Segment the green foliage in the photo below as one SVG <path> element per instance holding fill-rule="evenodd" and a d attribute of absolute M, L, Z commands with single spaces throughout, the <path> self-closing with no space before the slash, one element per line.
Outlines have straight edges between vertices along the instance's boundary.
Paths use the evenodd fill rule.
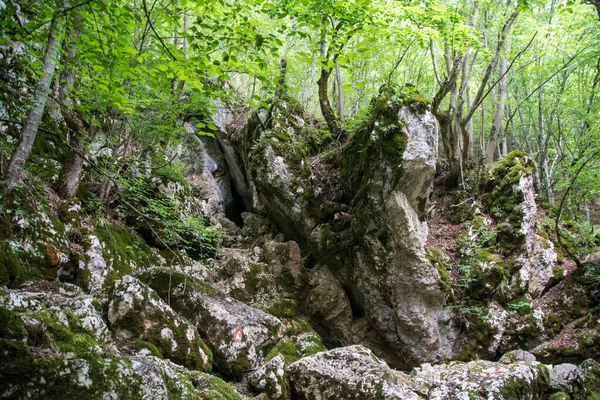
<path fill-rule="evenodd" d="M 153 176 L 143 174 L 129 178 L 122 178 L 120 182 L 123 188 L 123 199 L 125 203 L 120 209 L 129 222 L 133 225 L 155 245 L 183 250 L 193 257 L 207 257 L 215 253 L 220 239 L 218 231 L 211 227 L 211 223 L 208 217 L 189 215 L 184 209 L 182 197 L 189 196 L 189 187 L 183 171 L 183 166 L 179 163 L 166 168 L 161 168 L 160 176 L 165 183 L 175 184 L 175 195 L 171 197 L 161 193 Z"/>

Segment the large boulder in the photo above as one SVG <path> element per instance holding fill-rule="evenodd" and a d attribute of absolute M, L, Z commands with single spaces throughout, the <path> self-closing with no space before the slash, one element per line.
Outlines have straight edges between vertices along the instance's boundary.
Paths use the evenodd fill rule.
<path fill-rule="evenodd" d="M 216 369 L 234 375 L 240 375 L 263 364 L 264 357 L 283 335 L 283 325 L 280 320 L 273 316 L 244 304 L 219 292 L 207 284 L 187 276 L 164 269 L 159 268 L 143 271 L 138 277 L 157 292 L 161 298 L 170 300 L 171 307 L 194 324 L 213 352 Z"/>
<path fill-rule="evenodd" d="M 163 356 L 190 369 L 209 371 L 212 367 L 212 354 L 199 336 L 197 329 L 187 321 L 175 313 L 150 287 L 131 276 L 125 276 L 114 284 L 111 292 L 108 313 L 108 318 L 111 328 L 119 339 L 126 340 L 142 340 L 155 345 Z"/>
<path fill-rule="evenodd" d="M 321 353 L 301 359 L 288 367 L 287 372 L 295 398 L 302 399 L 344 400 L 349 399 L 371 399 L 375 400 L 392 399 L 405 400 L 423 398 L 414 392 L 414 388 L 407 375 L 390 369 L 383 361 L 374 356 L 372 352 L 363 346 L 350 346 Z"/>
<path fill-rule="evenodd" d="M 467 363 L 457 362 L 432 366 L 424 363 L 420 368 L 416 368 L 412 371 L 411 376 L 415 383 L 420 385 L 430 399 L 487 399 L 502 400 L 525 399 L 534 400 L 541 399 L 543 394 L 549 387 L 550 382 L 548 369 L 545 365 L 535 362 L 519 362 L 509 365 L 484 361 L 475 361 Z"/>

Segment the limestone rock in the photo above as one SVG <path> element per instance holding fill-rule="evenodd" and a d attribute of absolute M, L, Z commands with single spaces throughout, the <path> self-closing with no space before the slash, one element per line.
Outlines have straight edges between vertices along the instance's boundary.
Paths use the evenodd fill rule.
<path fill-rule="evenodd" d="M 553 390 L 566 392 L 567 393 L 573 393 L 575 388 L 578 377 L 578 367 L 573 364 L 564 363 L 566 364 L 560 364 L 549 366 L 550 374 L 550 385 Z"/>
<path fill-rule="evenodd" d="M 414 387 L 406 375 L 391 369 L 381 360 L 374 356 L 372 352 L 363 346 L 351 346 L 336 349 L 304 358 L 290 365 L 287 370 L 292 388 L 298 399 L 312 399 L 316 398 L 325 400 L 368 399 L 400 399 L 405 400 L 422 398 L 413 391 Z"/>
<path fill-rule="evenodd" d="M 138 339 L 154 344 L 165 357 L 188 368 L 209 371 L 212 367 L 212 354 L 200 337 L 195 327 L 174 312 L 150 287 L 131 276 L 126 276 L 115 283 L 111 292 L 108 314 L 108 319 L 112 329 L 118 338 L 127 340 Z"/>
<path fill-rule="evenodd" d="M 260 392 L 266 392 L 269 400 L 286 400 L 290 399 L 290 392 L 289 383 L 285 375 L 285 363 L 283 355 L 278 355 L 250 375 L 248 377 L 248 381 L 253 388 Z"/>
<path fill-rule="evenodd" d="M 241 216 L 243 220 L 243 226 L 242 230 L 243 242 L 246 247 L 251 248 L 257 246 L 262 246 L 267 241 L 272 240 L 275 234 L 276 230 L 271 221 L 266 218 L 259 215 L 247 212 L 243 212 Z"/>
<path fill-rule="evenodd" d="M 355 302 L 353 307 L 361 310 L 387 345 L 386 358 L 396 366 L 408 368 L 425 361 L 439 361 L 447 359 L 452 355 L 452 344 L 457 334 L 444 310 L 445 296 L 439 284 L 439 272 L 426 257 L 425 251 L 428 229 L 425 221 L 426 205 L 435 170 L 435 159 L 438 131 L 435 119 L 431 113 L 402 104 L 390 109 L 387 91 L 377 99 L 371 125 L 351 138 L 344 154 L 342 174 L 349 182 L 353 198 L 352 219 L 352 231 L 357 244 L 352 251 L 352 260 L 345 263 L 341 277 L 344 287 L 348 287 Z"/>
<path fill-rule="evenodd" d="M 586 399 L 594 399 L 600 395 L 600 363 L 592 359 L 588 359 L 581 363 L 578 368 L 579 382 L 581 385 L 583 394 Z"/>
<path fill-rule="evenodd" d="M 522 361 L 527 362 L 533 362 L 537 360 L 534 355 L 526 351 L 518 349 L 520 350 L 514 350 L 507 353 L 502 356 L 498 362 L 502 364 L 506 364 L 507 365 Z"/>
<path fill-rule="evenodd" d="M 212 263 L 216 281 L 213 286 L 234 298 L 247 304 L 276 316 L 295 317 L 297 310 L 297 303 L 296 296 L 305 281 L 305 274 L 298 245 L 294 242 L 279 243 L 270 241 L 264 245 L 263 250 L 222 249 Z"/>
<path fill-rule="evenodd" d="M 518 273 L 513 276 L 512 283 L 516 290 L 528 292 L 532 297 L 537 297 L 554 282 L 553 270 L 558 260 L 552 243 L 537 233 L 537 208 L 535 200 L 535 195 L 533 171 L 533 164 L 529 156 L 525 152 L 513 151 L 502 160 L 496 164 L 488 185 L 490 192 L 485 198 L 487 205 L 498 224 L 498 232 L 499 244 L 509 252 L 515 252 L 514 261 L 519 267 Z"/>
<path fill-rule="evenodd" d="M 269 110 L 260 110 L 250 120 L 246 128 L 246 143 L 249 153 L 247 166 L 258 193 L 260 200 L 272 219 L 286 236 L 302 242 L 306 240 L 322 215 L 313 189 L 309 182 L 310 170 L 306 155 L 306 150 L 300 134 L 302 127 L 306 125 L 302 109 L 291 98 L 276 99 Z"/>
<path fill-rule="evenodd" d="M 215 362 L 219 370 L 232 374 L 238 375 L 262 365 L 265 355 L 283 335 L 283 325 L 279 319 L 224 295 L 207 284 L 187 276 L 171 272 L 165 269 L 152 269 L 140 273 L 139 278 L 155 290 L 161 298 L 170 298 L 171 307 L 194 324 L 213 352 Z"/>
<path fill-rule="evenodd" d="M 353 316 L 350 302 L 342 286 L 328 267 L 318 267 L 313 269 L 309 273 L 309 289 L 306 302 L 307 312 L 319 323 L 339 341 L 347 343 L 352 343 L 352 328 Z"/>
<path fill-rule="evenodd" d="M 430 399 L 440 400 L 461 399 L 486 399 L 501 400 L 524 399 L 536 400 L 541 399 L 543 394 L 550 384 L 547 367 L 536 362 L 519 362 L 507 365 L 485 361 L 474 361 L 469 363 L 453 362 L 446 364 L 432 366 L 424 363 L 420 368 L 415 368 L 410 375 L 416 383 L 422 386 Z"/>

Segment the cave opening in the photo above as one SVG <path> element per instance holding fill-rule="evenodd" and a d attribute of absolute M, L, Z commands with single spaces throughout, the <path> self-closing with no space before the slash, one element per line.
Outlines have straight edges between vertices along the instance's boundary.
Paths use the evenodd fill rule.
<path fill-rule="evenodd" d="M 225 210 L 226 217 L 240 227 L 244 226 L 243 225 L 243 219 L 241 215 L 242 213 L 247 211 L 244 201 L 243 197 L 239 193 L 236 188 L 235 184 L 232 181 L 231 186 L 232 200 L 227 206 Z"/>

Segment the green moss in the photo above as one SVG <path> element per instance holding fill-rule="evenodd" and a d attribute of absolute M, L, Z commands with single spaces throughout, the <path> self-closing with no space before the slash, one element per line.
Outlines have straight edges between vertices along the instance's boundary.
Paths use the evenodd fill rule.
<path fill-rule="evenodd" d="M 36 355 L 23 341 L 12 341 L 5 339 L 0 339 L 0 379 L 4 384 L 9 385 L 15 398 L 40 398 L 49 399 L 82 398 L 99 399 L 103 397 L 104 393 L 111 392 L 119 398 L 141 399 L 139 384 L 139 377 L 122 375 L 123 367 L 129 367 L 131 362 L 127 359 L 97 354 L 90 354 L 84 359 L 70 359 L 58 354 Z M 89 386 L 78 384 L 80 377 L 79 371 L 83 366 L 87 372 L 85 376 L 89 379 Z"/>
<path fill-rule="evenodd" d="M 158 348 L 153 344 L 149 342 L 138 339 L 135 339 L 132 345 L 132 347 L 133 351 L 138 352 L 144 349 L 146 349 L 151 353 L 149 354 L 160 358 L 164 358 L 162 354 Z"/>
<path fill-rule="evenodd" d="M 235 361 L 228 363 L 227 367 L 231 374 L 235 376 L 240 376 L 253 368 L 253 364 L 247 357 L 243 355 L 239 355 Z"/>
<path fill-rule="evenodd" d="M 553 275 L 553 276 L 557 281 L 562 279 L 564 276 L 565 270 L 559 266 L 555 266 L 552 271 Z"/>
<path fill-rule="evenodd" d="M 522 205 L 524 199 L 522 191 L 517 187 L 521 178 L 526 175 L 532 176 L 534 172 L 534 166 L 532 161 L 526 153 L 519 151 L 513 151 L 495 165 L 490 178 L 486 184 L 487 193 L 484 197 L 484 202 L 498 223 L 498 237 L 500 245 L 508 251 L 515 248 L 522 246 L 524 239 L 521 229 L 524 215 Z"/>
<path fill-rule="evenodd" d="M 544 320 L 544 328 L 549 335 L 551 339 L 552 338 L 558 335 L 562 329 L 564 325 L 563 326 L 563 321 L 560 317 L 555 314 L 549 314 Z"/>
<path fill-rule="evenodd" d="M 265 363 L 268 362 L 277 356 L 282 355 L 285 361 L 285 365 L 287 366 L 301 358 L 299 352 L 294 345 L 289 339 L 283 338 L 275 345 L 267 355 L 265 359 Z"/>
<path fill-rule="evenodd" d="M 200 338 L 194 328 L 195 339 L 189 341 L 187 332 L 190 327 L 183 321 L 177 321 L 175 314 L 164 313 L 158 308 L 148 306 L 151 301 L 160 301 L 156 292 L 147 291 L 142 299 L 134 298 L 134 303 L 130 311 L 111 327 L 120 328 L 132 333 L 136 337 L 154 345 L 162 356 L 189 369 L 208 371 L 212 366 L 212 353 Z M 117 308 L 121 298 L 119 294 L 125 289 L 117 283 L 111 294 L 111 297 Z M 162 337 L 165 329 L 169 330 L 172 336 Z"/>
<path fill-rule="evenodd" d="M 242 397 L 229 385 L 224 381 L 218 377 L 213 375 L 205 375 L 204 383 L 198 388 L 203 399 L 210 400 L 242 400 Z"/>
<path fill-rule="evenodd" d="M 438 282 L 443 292 L 449 295 L 453 302 L 455 302 L 454 294 L 451 283 L 448 276 L 448 270 L 443 258 L 441 254 L 434 249 L 428 248 L 426 254 L 427 257 L 437 269 L 439 274 Z"/>
<path fill-rule="evenodd" d="M 95 338 L 85 329 L 82 326 L 80 318 L 69 312 L 60 312 L 63 316 L 67 318 L 68 326 L 61 322 L 57 311 L 42 310 L 30 314 L 33 318 L 43 323 L 45 335 L 46 335 L 52 348 L 61 353 L 72 353 L 81 358 L 87 359 L 94 356 L 99 350 L 99 345 Z"/>
<path fill-rule="evenodd" d="M 14 252 L 8 242 L 0 242 L 0 284 L 7 284 L 11 286 L 17 286 L 24 281 L 32 279 L 34 277 L 27 273 L 27 269 L 22 265 L 20 259 Z M 34 275 L 41 279 L 42 275 L 38 271 L 34 271 Z"/>
<path fill-rule="evenodd" d="M 567 394 L 563 392 L 560 392 L 553 394 L 551 399 L 554 400 L 571 400 L 571 397 Z"/>
<path fill-rule="evenodd" d="M 107 276 L 104 282 L 104 287 L 108 288 L 118 279 L 133 272 L 133 266 L 143 267 L 156 264 L 157 260 L 154 254 L 143 239 L 134 233 L 117 224 L 101 220 L 96 223 L 94 233 L 103 245 L 103 257 L 111 267 Z"/>
<path fill-rule="evenodd" d="M 460 361 L 469 361 L 477 359 L 480 352 L 489 348 L 494 336 L 498 330 L 487 322 L 487 307 L 472 306 L 463 308 L 462 313 L 463 318 L 469 321 L 470 325 L 464 334 L 463 342 L 457 359 Z"/>
<path fill-rule="evenodd" d="M 0 338 L 13 339 L 18 339 L 22 340 L 27 338 L 27 331 L 21 318 L 18 313 L 8 309 L 0 307 Z"/>
<path fill-rule="evenodd" d="M 407 104 L 407 97 L 403 97 L 401 89 L 384 86 L 377 97 L 372 100 L 369 110 L 369 116 L 364 122 L 356 127 L 343 151 L 341 161 L 341 176 L 345 184 L 344 197 L 355 206 L 360 206 L 368 192 L 369 179 L 371 175 L 370 170 L 381 164 L 390 165 L 396 168 L 395 178 L 399 179 L 402 174 L 403 155 L 408 141 L 408 136 L 402 128 L 401 123 L 398 119 L 398 114 L 401 107 Z M 378 160 L 379 155 L 386 160 Z"/>
<path fill-rule="evenodd" d="M 514 378 L 509 379 L 506 383 L 500 390 L 500 395 L 503 400 L 520 400 L 526 398 L 537 398 L 542 395 L 550 383 L 549 373 L 548 368 L 544 365 L 532 364 L 531 366 L 536 367 L 541 377 L 541 381 L 538 386 L 537 381 L 533 386 L 525 381 Z"/>
<path fill-rule="evenodd" d="M 138 272 L 136 275 L 140 280 L 149 286 L 165 301 L 170 297 L 168 292 L 172 292 L 177 288 L 183 290 L 184 286 L 188 290 L 196 290 L 202 293 L 215 296 L 223 296 L 220 292 L 213 288 L 208 284 L 204 282 L 183 274 L 164 268 L 153 268 L 148 270 Z M 172 299 L 172 302 L 177 301 L 177 299 Z"/>

